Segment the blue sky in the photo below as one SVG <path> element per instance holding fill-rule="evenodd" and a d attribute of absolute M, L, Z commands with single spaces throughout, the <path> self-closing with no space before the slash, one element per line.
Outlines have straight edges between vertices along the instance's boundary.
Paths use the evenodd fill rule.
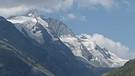
<path fill-rule="evenodd" d="M 38 9 L 44 13 L 46 17 L 53 17 L 61 20 L 62 21 L 69 27 L 78 35 L 79 34 L 84 33 L 88 34 L 92 36 L 92 35 L 97 33 L 104 36 L 104 37 L 114 41 L 115 42 L 120 42 L 122 45 L 127 47 L 129 52 L 135 54 L 135 35 L 134 37 L 135 29 L 135 4 L 134 6 L 135 0 L 36 0 L 29 0 L 31 1 L 25 0 L 16 0 L 12 1 L 6 0 L 1 0 L 0 3 L 0 15 L 5 16 L 3 17 L 8 17 L 12 15 L 15 15 L 19 13 L 23 13 L 29 10 L 30 9 L 34 8 Z"/>

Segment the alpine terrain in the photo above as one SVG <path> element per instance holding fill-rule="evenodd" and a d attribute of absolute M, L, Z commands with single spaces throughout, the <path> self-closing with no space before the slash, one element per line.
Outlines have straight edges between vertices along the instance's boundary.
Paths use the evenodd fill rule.
<path fill-rule="evenodd" d="M 77 36 L 62 22 L 56 19 L 52 18 L 45 18 L 44 16 L 40 15 L 37 12 L 31 11 L 26 14 L 27 15 L 19 16 L 13 16 L 7 19 L 0 17 L 0 76 L 101 76 L 101 75 L 115 67 L 119 67 L 123 66 L 126 61 L 120 58 L 105 48 L 102 48 L 97 45 L 94 41 L 92 41 L 90 36 L 85 34 L 84 34 Z"/>

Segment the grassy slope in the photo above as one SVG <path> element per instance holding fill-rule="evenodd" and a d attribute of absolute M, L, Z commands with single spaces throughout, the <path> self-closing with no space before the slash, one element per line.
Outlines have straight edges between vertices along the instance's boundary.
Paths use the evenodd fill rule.
<path fill-rule="evenodd" d="M 135 60 L 130 60 L 130 61 L 126 63 L 123 67 L 116 69 L 112 70 L 112 71 L 105 74 L 104 76 L 135 76 Z"/>

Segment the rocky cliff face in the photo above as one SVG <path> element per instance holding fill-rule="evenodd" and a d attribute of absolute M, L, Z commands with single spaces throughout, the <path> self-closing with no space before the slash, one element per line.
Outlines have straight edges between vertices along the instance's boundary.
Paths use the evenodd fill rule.
<path fill-rule="evenodd" d="M 70 29 L 62 22 L 56 19 L 52 18 L 50 18 L 46 19 L 46 20 L 48 24 L 48 28 L 51 32 L 52 34 L 59 37 L 64 35 L 68 35 L 75 36 L 71 29 Z"/>

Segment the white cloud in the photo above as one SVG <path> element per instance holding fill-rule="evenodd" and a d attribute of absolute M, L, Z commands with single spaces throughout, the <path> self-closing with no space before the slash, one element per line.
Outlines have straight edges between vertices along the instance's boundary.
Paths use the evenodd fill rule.
<path fill-rule="evenodd" d="M 76 6 L 79 7 L 89 8 L 90 6 L 90 8 L 94 7 L 98 8 L 100 6 L 104 7 L 106 9 L 110 9 L 115 7 L 118 6 L 118 5 L 123 3 L 122 1 L 124 0 L 0 0 L 0 12 L 3 12 L 1 13 L 0 14 L 4 16 L 8 16 L 14 14 L 21 11 L 19 10 L 22 10 L 24 12 L 25 9 L 29 9 L 33 8 L 41 10 L 45 12 L 46 13 L 51 13 L 59 11 L 65 11 L 72 8 L 74 5 L 75 7 L 73 8 L 76 8 Z M 17 10 L 10 11 L 12 10 L 10 9 L 17 9 Z M 130 2 L 126 0 L 126 4 L 127 3 Z M 19 8 L 24 8 L 22 9 L 18 9 Z M 84 17 L 83 17 L 84 19 L 86 18 Z"/>
<path fill-rule="evenodd" d="M 0 15 L 6 17 L 10 17 L 8 16 L 14 15 L 19 13 L 23 13 L 29 9 L 24 6 L 20 6 L 22 7 L 9 8 L 0 8 Z"/>
<path fill-rule="evenodd" d="M 37 9 L 41 11 L 45 11 L 43 12 L 48 13 L 56 12 L 60 10 L 66 10 L 71 8 L 73 4 L 73 0 L 9 0 L 11 1 L 7 0 L 0 0 L 0 13 L 1 11 L 0 15 L 7 17 L 8 16 L 13 15 L 17 13 L 21 13 L 19 12 L 22 11 L 24 12 L 28 10 L 29 9 L 33 9 L 31 8 L 36 9 Z"/>
<path fill-rule="evenodd" d="M 78 6 L 81 7 L 95 7 L 99 5 L 105 7 L 103 8 L 109 9 L 115 7 L 117 5 L 117 1 L 113 0 L 79 0 L 78 2 Z"/>
<path fill-rule="evenodd" d="M 68 14 L 62 15 L 60 16 L 62 20 L 72 20 L 75 19 L 73 20 L 85 21 L 86 20 L 86 16 L 83 16 L 79 14 L 70 13 Z"/>
<path fill-rule="evenodd" d="M 59 10 L 63 10 L 70 9 L 73 5 L 73 0 L 63 0 L 57 4 L 54 8 Z"/>
<path fill-rule="evenodd" d="M 67 15 L 68 18 L 73 19 L 78 18 L 74 15 L 76 14 L 71 13 Z"/>
<path fill-rule="evenodd" d="M 5 7 L 3 8 L 7 7 L 10 8 L 20 6 L 29 6 L 27 7 L 31 6 L 29 7 L 33 6 L 31 7 L 36 6 L 47 6 L 52 7 L 50 6 L 55 6 L 60 2 L 64 0 L 9 0 L 11 1 L 7 0 L 0 0 L 0 7 Z"/>
<path fill-rule="evenodd" d="M 86 8 L 92 8 L 96 9 L 100 7 L 102 7 L 108 10 L 113 9 L 117 9 L 122 6 L 122 8 L 123 8 L 128 5 L 128 6 L 132 4 L 131 3 L 130 0 L 76 0 L 74 1 L 78 2 L 78 7 L 83 8 L 81 7 Z"/>
<path fill-rule="evenodd" d="M 100 47 L 108 49 L 110 51 L 118 56 L 122 58 L 127 59 L 135 57 L 135 52 L 133 52 L 129 51 L 129 48 L 128 47 L 123 45 L 119 42 L 116 42 L 110 39 L 106 38 L 102 35 L 98 34 L 94 34 L 91 38 L 92 38 L 92 40 L 96 42 Z"/>

